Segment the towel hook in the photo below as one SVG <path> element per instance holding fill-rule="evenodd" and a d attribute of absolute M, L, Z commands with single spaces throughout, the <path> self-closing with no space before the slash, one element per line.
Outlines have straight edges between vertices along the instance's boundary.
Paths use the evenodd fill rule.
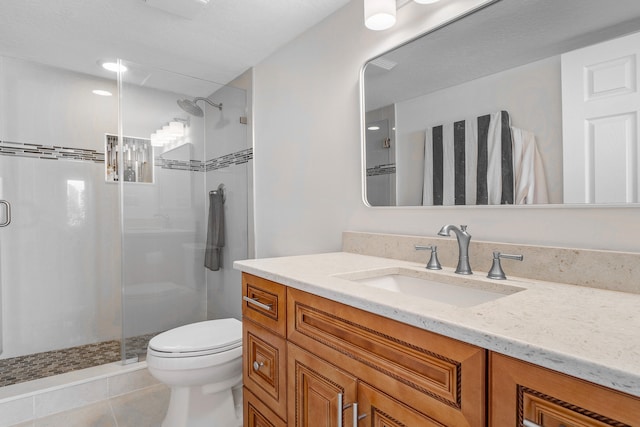
<path fill-rule="evenodd" d="M 226 196 L 225 191 L 224 192 L 225 187 L 223 183 L 220 183 L 216 190 L 213 190 L 209 192 L 210 196 L 212 194 L 220 194 L 222 197 L 223 204 L 226 200 Z"/>

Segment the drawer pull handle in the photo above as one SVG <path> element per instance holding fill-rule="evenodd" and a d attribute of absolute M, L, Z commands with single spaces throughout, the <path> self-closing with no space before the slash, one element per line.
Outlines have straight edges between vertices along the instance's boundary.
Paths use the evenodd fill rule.
<path fill-rule="evenodd" d="M 343 425 L 343 421 L 342 423 L 343 417 L 343 394 L 339 392 L 337 396 L 338 400 L 337 404 L 338 406 L 338 411 L 337 418 L 338 416 L 337 423 L 337 427 L 342 427 Z"/>
<path fill-rule="evenodd" d="M 259 371 L 262 366 L 264 366 L 264 362 L 260 362 L 254 361 L 253 364 L 253 368 L 255 371 Z"/>
<path fill-rule="evenodd" d="M 542 427 L 540 425 L 528 420 L 524 419 L 523 420 L 523 427 Z"/>
<path fill-rule="evenodd" d="M 366 417 L 367 416 L 366 412 L 365 414 L 358 415 L 358 403 L 354 403 L 353 406 L 353 426 L 356 427 L 357 427 L 359 420 L 360 420 Z"/>
<path fill-rule="evenodd" d="M 357 403 L 344 405 L 343 402 L 343 394 L 339 392 L 337 396 L 338 400 L 337 404 L 338 406 L 338 414 L 337 427 L 342 427 L 343 425 L 343 411 L 353 406 L 356 411 L 357 409 Z"/>
<path fill-rule="evenodd" d="M 243 300 L 247 302 L 255 305 L 265 310 L 271 310 L 272 308 L 272 304 L 266 304 L 259 302 L 259 299 L 257 298 L 252 299 L 247 296 L 243 296 Z"/>

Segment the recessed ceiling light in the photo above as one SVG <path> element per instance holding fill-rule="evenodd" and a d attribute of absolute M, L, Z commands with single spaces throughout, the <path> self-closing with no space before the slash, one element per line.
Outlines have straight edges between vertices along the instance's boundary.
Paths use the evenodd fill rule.
<path fill-rule="evenodd" d="M 121 64 L 119 64 L 115 62 L 102 62 L 101 64 L 103 68 L 104 68 L 109 71 L 116 72 L 125 72 L 127 71 L 127 67 Z"/>
<path fill-rule="evenodd" d="M 92 91 L 92 93 L 93 93 L 100 96 L 112 96 L 112 93 L 108 91 L 104 90 L 97 89 Z"/>
<path fill-rule="evenodd" d="M 378 126 L 371 126 L 367 128 L 368 130 L 375 131 L 380 130 L 380 127 Z"/>

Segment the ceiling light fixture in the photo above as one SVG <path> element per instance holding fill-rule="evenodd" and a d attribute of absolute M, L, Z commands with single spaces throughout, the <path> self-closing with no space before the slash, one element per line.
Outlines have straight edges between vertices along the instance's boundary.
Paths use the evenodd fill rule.
<path fill-rule="evenodd" d="M 365 26 L 369 29 L 377 31 L 384 30 L 392 27 L 396 21 L 396 0 L 364 0 L 364 14 Z M 440 0 L 414 0 L 415 3 L 426 5 L 438 2 Z M 399 7 L 406 5 L 407 1 L 403 3 L 399 3 Z"/>
<path fill-rule="evenodd" d="M 364 12 L 365 26 L 372 30 L 378 31 L 387 29 L 393 26 L 396 20 L 396 0 L 364 0 Z"/>
<path fill-rule="evenodd" d="M 99 89 L 96 89 L 92 91 L 93 94 L 101 96 L 112 96 L 112 93 L 108 91 Z"/>
<path fill-rule="evenodd" d="M 116 72 L 125 72 L 127 71 L 127 67 L 123 65 L 116 62 L 112 62 L 106 61 L 105 62 L 101 62 L 101 66 L 105 69 L 109 71 Z"/>

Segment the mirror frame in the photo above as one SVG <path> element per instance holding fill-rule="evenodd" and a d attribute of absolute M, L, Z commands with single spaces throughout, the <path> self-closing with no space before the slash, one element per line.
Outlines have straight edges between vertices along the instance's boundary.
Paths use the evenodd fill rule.
<path fill-rule="evenodd" d="M 367 208 L 384 210 L 393 209 L 405 210 L 416 209 L 436 209 L 440 210 L 453 209 L 534 209 L 599 209 L 640 208 L 640 203 L 610 203 L 606 204 L 584 203 L 541 204 L 467 205 L 400 205 L 378 206 L 370 204 L 367 199 L 366 133 L 367 129 L 365 103 L 365 71 L 368 64 L 374 60 L 430 34 L 434 33 L 482 10 L 508 0 L 488 0 L 487 2 L 475 6 L 449 19 L 442 22 L 426 31 L 413 36 L 409 39 L 367 59 L 361 67 L 359 73 L 359 83 L 360 97 L 359 101 L 360 125 L 360 135 L 361 163 L 360 167 L 361 187 L 361 198 L 363 203 Z"/>

